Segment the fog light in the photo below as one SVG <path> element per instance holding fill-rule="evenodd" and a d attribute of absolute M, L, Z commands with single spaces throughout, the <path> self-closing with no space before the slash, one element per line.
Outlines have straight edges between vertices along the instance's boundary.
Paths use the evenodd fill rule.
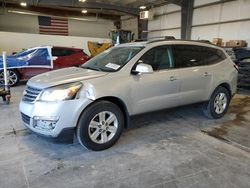
<path fill-rule="evenodd" d="M 46 117 L 44 116 L 35 116 L 33 119 L 33 127 L 41 130 L 53 130 L 55 128 L 56 124 L 59 119 L 59 117 L 51 116 Z"/>

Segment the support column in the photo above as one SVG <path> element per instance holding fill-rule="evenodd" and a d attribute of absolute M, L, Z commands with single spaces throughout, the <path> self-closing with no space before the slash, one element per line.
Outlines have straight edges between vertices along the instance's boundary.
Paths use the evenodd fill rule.
<path fill-rule="evenodd" d="M 148 37 L 148 33 L 144 31 L 146 31 L 148 30 L 148 20 L 143 20 L 139 18 L 138 19 L 138 39 L 146 40 Z"/>
<path fill-rule="evenodd" d="M 194 0 L 184 0 L 181 5 L 181 39 L 186 40 L 190 40 L 191 38 L 192 21 L 193 16 L 193 12 Z"/>

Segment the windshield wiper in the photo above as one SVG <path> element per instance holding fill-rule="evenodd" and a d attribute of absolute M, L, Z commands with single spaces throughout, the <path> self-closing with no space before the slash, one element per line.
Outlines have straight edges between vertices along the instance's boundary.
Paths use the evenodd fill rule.
<path fill-rule="evenodd" d="M 95 67 L 93 67 L 81 66 L 81 68 L 92 70 L 98 71 L 102 71 L 102 69 Z"/>

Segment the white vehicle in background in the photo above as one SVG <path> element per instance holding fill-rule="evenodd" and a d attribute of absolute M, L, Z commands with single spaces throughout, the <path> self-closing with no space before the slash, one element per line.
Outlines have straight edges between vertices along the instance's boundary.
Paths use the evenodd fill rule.
<path fill-rule="evenodd" d="M 72 140 L 74 133 L 75 133 L 81 145 L 91 150 L 103 150 L 112 146 L 119 138 L 122 132 L 129 124 L 129 116 L 167 108 L 196 103 L 203 102 L 205 106 L 204 110 L 206 115 L 212 118 L 220 118 L 226 113 L 231 99 L 236 92 L 237 76 L 237 68 L 228 55 L 220 48 L 213 45 L 194 41 L 166 40 L 155 40 L 157 41 L 139 42 L 119 45 L 108 50 L 95 57 L 79 68 L 68 68 L 50 72 L 35 77 L 29 80 L 20 105 L 20 109 L 23 122 L 29 129 L 38 134 L 49 137 L 66 139 L 68 134 Z"/>

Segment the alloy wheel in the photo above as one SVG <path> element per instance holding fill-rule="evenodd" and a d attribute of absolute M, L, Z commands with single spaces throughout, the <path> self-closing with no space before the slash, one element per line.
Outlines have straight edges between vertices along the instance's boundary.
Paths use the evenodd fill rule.
<path fill-rule="evenodd" d="M 15 72 L 11 70 L 7 70 L 7 77 L 8 85 L 11 86 L 15 85 L 18 81 L 18 76 Z M 4 73 L 3 70 L 0 74 L 0 84 L 4 85 Z"/>
<path fill-rule="evenodd" d="M 96 143 L 101 144 L 103 144 L 109 142 L 115 135 L 117 131 L 118 127 L 118 120 L 115 114 L 111 112 L 107 111 L 103 111 L 94 116 L 90 122 L 88 129 L 88 133 L 91 140 Z"/>
<path fill-rule="evenodd" d="M 214 108 L 216 113 L 218 114 L 222 114 L 225 110 L 227 106 L 227 97 L 225 93 L 220 93 L 215 97 L 214 104 Z"/>

